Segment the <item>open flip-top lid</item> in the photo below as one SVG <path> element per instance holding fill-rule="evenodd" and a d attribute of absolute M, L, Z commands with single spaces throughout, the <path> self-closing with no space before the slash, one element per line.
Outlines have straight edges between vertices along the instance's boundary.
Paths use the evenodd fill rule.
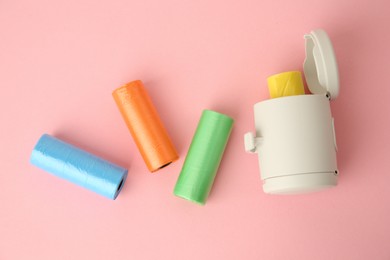
<path fill-rule="evenodd" d="M 304 35 L 306 42 L 306 58 L 303 67 L 306 80 L 309 90 L 314 94 L 329 94 L 331 99 L 336 99 L 339 93 L 339 81 L 338 68 L 334 51 L 330 40 L 327 34 L 324 30 L 319 29 L 313 31 L 309 34 Z"/>

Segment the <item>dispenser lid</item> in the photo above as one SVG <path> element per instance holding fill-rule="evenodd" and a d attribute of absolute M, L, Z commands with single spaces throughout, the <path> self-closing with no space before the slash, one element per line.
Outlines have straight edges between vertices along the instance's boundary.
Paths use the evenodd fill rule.
<path fill-rule="evenodd" d="M 303 67 L 306 80 L 309 90 L 314 94 L 329 94 L 331 100 L 336 99 L 339 93 L 339 81 L 338 68 L 335 55 L 332 44 L 327 34 L 324 30 L 319 29 L 310 32 L 310 34 L 306 34 L 304 37 L 306 41 L 306 58 Z"/>

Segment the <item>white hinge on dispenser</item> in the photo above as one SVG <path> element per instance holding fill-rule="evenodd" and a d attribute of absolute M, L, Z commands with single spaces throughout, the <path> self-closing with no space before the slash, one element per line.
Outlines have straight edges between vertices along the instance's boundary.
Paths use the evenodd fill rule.
<path fill-rule="evenodd" d="M 330 108 L 330 100 L 334 100 L 339 95 L 339 81 L 337 64 L 332 45 L 325 31 L 321 30 L 315 30 L 305 36 L 306 44 L 306 58 L 304 64 L 304 74 L 311 94 L 304 95 L 303 81 L 299 71 L 280 73 L 267 78 L 270 92 L 272 98 L 258 103 L 254 105 L 256 135 L 250 132 L 244 135 L 245 151 L 258 154 L 261 177 L 263 181 L 263 189 L 266 193 L 277 194 L 290 194 L 316 191 L 331 187 L 336 186 L 338 174 L 336 155 L 337 147 L 333 119 Z"/>

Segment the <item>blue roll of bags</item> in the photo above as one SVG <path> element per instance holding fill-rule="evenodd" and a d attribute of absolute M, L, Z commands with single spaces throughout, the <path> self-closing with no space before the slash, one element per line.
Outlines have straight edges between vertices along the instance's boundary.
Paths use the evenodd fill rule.
<path fill-rule="evenodd" d="M 111 199 L 115 200 L 122 188 L 125 182 L 127 176 L 128 170 L 89 153 L 47 134 L 43 134 L 34 148 L 29 161 L 34 165 L 61 178 L 65 179 L 71 182 Z"/>

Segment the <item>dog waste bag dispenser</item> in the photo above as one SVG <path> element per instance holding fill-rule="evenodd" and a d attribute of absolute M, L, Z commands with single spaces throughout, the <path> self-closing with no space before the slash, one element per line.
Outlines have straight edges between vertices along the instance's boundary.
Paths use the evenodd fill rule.
<path fill-rule="evenodd" d="M 246 151 L 258 154 L 259 165 L 264 192 L 272 194 L 290 194 L 310 192 L 336 186 L 338 174 L 336 158 L 336 152 L 337 148 L 334 127 L 334 121 L 331 114 L 330 101 L 335 99 L 339 92 L 339 80 L 336 60 L 332 45 L 325 31 L 321 30 L 315 30 L 305 36 L 306 44 L 306 59 L 304 63 L 304 74 L 309 89 L 312 94 L 300 94 L 300 91 L 287 91 L 287 95 L 283 95 L 283 91 L 279 92 L 275 90 L 274 86 L 269 86 L 271 92 L 281 94 L 277 97 L 254 104 L 255 129 L 256 133 L 247 133 L 244 137 Z M 292 84 L 287 80 L 280 80 L 276 82 L 269 79 L 269 84 Z M 288 73 L 292 73 L 296 81 L 296 72 L 289 72 L 281 78 L 289 77 Z M 279 88 L 284 89 L 295 86 L 283 86 Z M 271 77 L 277 77 L 282 74 L 279 74 Z"/>

